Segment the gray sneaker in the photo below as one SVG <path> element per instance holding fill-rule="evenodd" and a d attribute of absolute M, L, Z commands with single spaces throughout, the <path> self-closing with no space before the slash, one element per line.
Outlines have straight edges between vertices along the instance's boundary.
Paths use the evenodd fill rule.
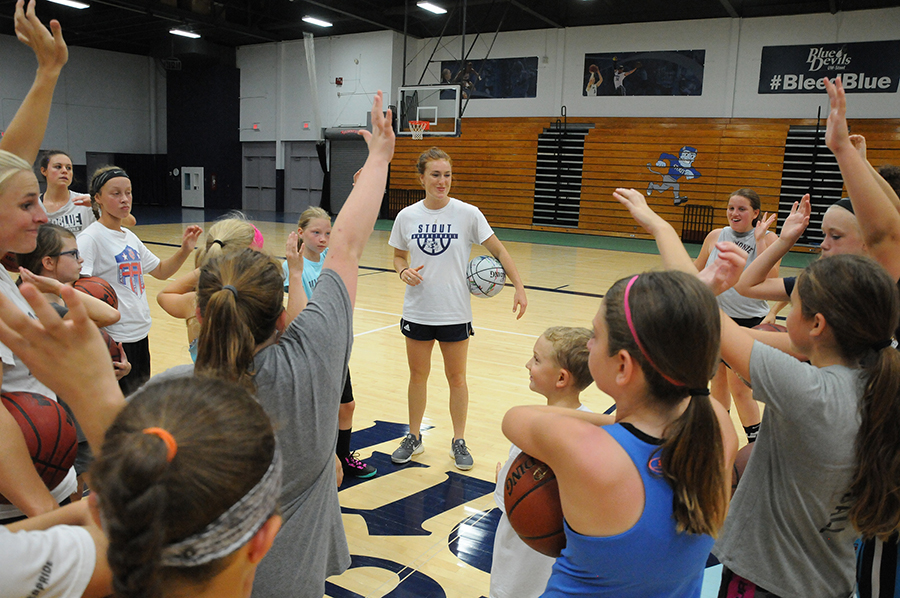
<path fill-rule="evenodd" d="M 469 470 L 473 467 L 474 461 L 466 445 L 465 440 L 460 438 L 454 441 L 452 441 L 450 455 L 454 460 L 456 468 L 464 471 Z"/>
<path fill-rule="evenodd" d="M 409 462 L 413 455 L 424 453 L 424 446 L 421 437 L 417 438 L 409 432 L 403 439 L 399 447 L 392 453 L 391 458 L 392 462 L 396 464 L 403 464 Z"/>

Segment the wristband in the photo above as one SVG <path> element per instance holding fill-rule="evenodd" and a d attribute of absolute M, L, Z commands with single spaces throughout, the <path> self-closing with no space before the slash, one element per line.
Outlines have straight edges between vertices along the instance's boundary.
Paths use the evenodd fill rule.
<path fill-rule="evenodd" d="M 411 268 L 407 267 L 405 268 L 404 268 L 400 271 L 398 276 L 402 279 L 402 273 Z"/>

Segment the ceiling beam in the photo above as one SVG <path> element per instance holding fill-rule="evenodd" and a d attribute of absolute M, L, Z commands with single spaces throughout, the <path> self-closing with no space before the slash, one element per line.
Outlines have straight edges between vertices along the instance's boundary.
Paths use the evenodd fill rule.
<path fill-rule="evenodd" d="M 206 16 L 168 6 L 156 1 L 148 1 L 137 5 L 127 0 L 93 0 L 94 3 L 179 23 L 196 24 L 226 31 L 269 42 L 278 42 L 284 39 L 254 27 L 249 27 L 222 20 L 213 16 Z"/>
<path fill-rule="evenodd" d="M 735 8 L 729 0 L 719 0 L 722 5 L 725 9 L 728 14 L 733 18 L 739 18 L 740 16 Z"/>
<path fill-rule="evenodd" d="M 527 13 L 537 18 L 555 28 L 563 28 L 564 26 L 558 23 L 526 6 L 516 0 L 510 0 L 510 3 L 514 6 Z"/>

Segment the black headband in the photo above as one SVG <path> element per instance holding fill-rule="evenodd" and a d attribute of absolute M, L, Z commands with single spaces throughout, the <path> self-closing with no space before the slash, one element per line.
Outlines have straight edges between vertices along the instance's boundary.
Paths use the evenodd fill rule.
<path fill-rule="evenodd" d="M 850 213 L 855 214 L 852 203 L 850 198 L 843 198 L 833 204 L 849 211 Z"/>
<path fill-rule="evenodd" d="M 119 168 L 114 168 L 102 172 L 94 177 L 91 183 L 90 193 L 92 197 L 98 194 L 103 187 L 109 180 L 119 177 L 130 178 L 126 172 Z"/>

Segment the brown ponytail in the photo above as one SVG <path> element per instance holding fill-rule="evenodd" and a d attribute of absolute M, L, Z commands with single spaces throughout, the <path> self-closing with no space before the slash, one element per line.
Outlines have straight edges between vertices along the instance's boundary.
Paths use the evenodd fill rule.
<path fill-rule="evenodd" d="M 623 279 L 614 284 L 604 299 L 610 356 L 624 348 L 641 367 L 652 396 L 663 406 L 672 407 L 691 397 L 684 412 L 667 427 L 661 451 L 661 463 L 664 477 L 673 489 L 673 513 L 679 531 L 715 536 L 724 521 L 727 508 L 723 443 L 720 428 L 706 388 L 718 364 L 720 331 L 718 307 L 714 296 L 697 278 L 681 272 L 667 271 L 645 273 L 634 279 L 629 288 L 628 305 L 630 313 L 626 315 L 625 298 L 630 279 Z M 630 315 L 634 333 L 627 322 Z"/>
<path fill-rule="evenodd" d="M 253 389 L 253 359 L 257 346 L 270 338 L 275 331 L 275 324 L 283 309 L 283 277 L 280 265 L 270 257 L 251 249 L 246 249 L 238 253 L 210 260 L 201 270 L 197 288 L 198 304 L 202 318 L 195 371 L 199 374 L 223 378 Z"/>

